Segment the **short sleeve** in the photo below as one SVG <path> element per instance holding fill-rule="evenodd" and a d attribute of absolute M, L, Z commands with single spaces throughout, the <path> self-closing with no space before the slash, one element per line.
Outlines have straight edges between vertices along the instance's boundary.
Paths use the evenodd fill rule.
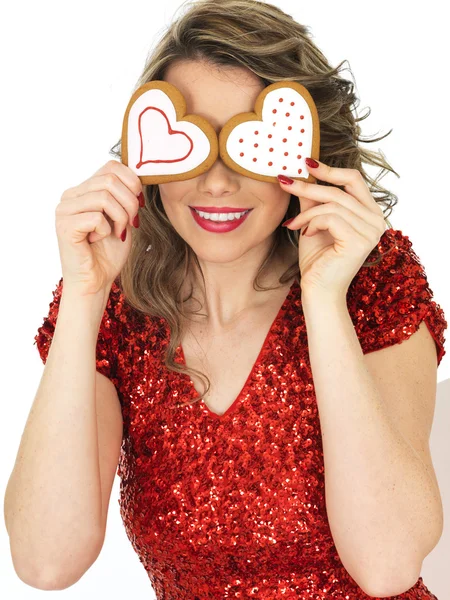
<path fill-rule="evenodd" d="M 443 311 L 433 298 L 433 293 L 429 286 L 425 270 L 413 248 L 410 239 L 399 230 L 388 229 L 384 233 L 377 246 L 367 257 L 366 262 L 372 262 L 379 256 L 377 249 L 383 255 L 380 262 L 373 266 L 362 266 L 349 287 L 347 299 L 347 304 L 364 354 L 405 341 L 417 331 L 422 321 L 425 322 L 436 344 L 438 366 L 446 352 L 444 348 L 445 340 L 444 333 L 448 325 Z"/>
<path fill-rule="evenodd" d="M 99 330 L 96 349 L 96 370 L 106 376 L 116 385 L 117 369 L 118 346 L 120 337 L 120 319 L 123 303 L 123 297 L 120 289 L 114 281 L 108 300 Z M 63 287 L 63 279 L 62 277 L 53 292 L 53 299 L 49 305 L 49 311 L 42 324 L 38 329 L 34 340 L 43 363 L 46 363 L 56 325 L 61 298 Z"/>

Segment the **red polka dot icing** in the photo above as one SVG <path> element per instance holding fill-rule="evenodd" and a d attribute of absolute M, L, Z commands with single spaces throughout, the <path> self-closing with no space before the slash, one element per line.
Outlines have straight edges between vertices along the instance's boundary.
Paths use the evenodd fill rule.
<path fill-rule="evenodd" d="M 258 122 L 259 127 L 255 130 L 255 121 L 245 121 L 239 124 L 231 130 L 226 141 L 225 147 L 228 154 L 232 160 L 244 169 L 262 175 L 275 177 L 279 172 L 286 171 L 287 175 L 298 176 L 304 172 L 304 178 L 308 178 L 308 170 L 304 168 L 304 157 L 310 156 L 312 152 L 313 129 L 313 121 L 309 106 L 305 98 L 292 87 L 284 87 L 275 89 L 267 93 L 262 108 L 262 120 Z M 277 107 L 283 103 L 289 106 L 289 111 L 278 111 Z M 257 145 L 252 140 L 257 133 L 261 138 Z M 302 121 L 301 131 L 294 126 L 298 120 Z M 304 151 L 300 154 L 293 149 L 301 146 Z M 269 120 L 275 113 L 278 121 Z"/>

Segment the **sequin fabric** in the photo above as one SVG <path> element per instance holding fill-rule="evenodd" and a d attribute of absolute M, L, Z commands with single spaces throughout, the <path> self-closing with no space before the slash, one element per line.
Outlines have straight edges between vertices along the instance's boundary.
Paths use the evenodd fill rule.
<path fill-rule="evenodd" d="M 162 360 L 170 335 L 166 320 L 139 314 L 127 304 L 117 284 L 113 284 L 97 341 L 97 370 L 111 379 L 117 388 L 124 419 L 124 436 L 117 473 L 121 479 L 119 507 L 128 538 L 146 570 L 158 600 L 260 599 L 353 600 L 369 598 L 346 571 L 337 552 L 328 523 L 325 500 L 324 461 L 317 404 L 307 350 L 307 339 L 299 283 L 294 282 L 268 333 L 259 356 L 239 396 L 223 416 L 216 415 L 202 402 L 180 407 L 176 404 L 199 397 L 189 376 L 168 372 Z M 436 343 L 439 363 L 444 353 L 444 330 L 447 326 L 442 309 L 434 302 L 422 265 L 412 249 L 410 239 L 397 230 L 386 230 L 377 247 L 382 252 L 390 250 L 376 267 L 362 267 L 350 285 L 347 297 L 348 308 L 364 353 L 408 340 L 424 319 Z M 55 325 L 63 283 L 60 279 L 47 317 L 35 338 L 44 364 Z M 420 578 L 411 589 L 391 599 L 437 599 Z M 183 363 L 184 358 L 179 345 L 175 361 Z M 376 248 L 366 260 L 377 258 Z"/>

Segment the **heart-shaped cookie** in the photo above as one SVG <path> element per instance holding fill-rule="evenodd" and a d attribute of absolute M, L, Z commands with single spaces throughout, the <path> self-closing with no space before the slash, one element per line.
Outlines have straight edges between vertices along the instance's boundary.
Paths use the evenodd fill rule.
<path fill-rule="evenodd" d="M 304 159 L 308 157 L 320 159 L 320 132 L 318 111 L 311 95 L 303 85 L 293 81 L 273 83 L 262 90 L 255 102 L 255 112 L 241 113 L 231 118 L 223 127 L 219 136 L 219 151 L 222 159 L 230 168 L 252 178 L 264 181 L 277 182 L 277 174 L 283 174 L 295 179 L 301 179 L 308 182 L 317 181 L 308 171 Z"/>
<path fill-rule="evenodd" d="M 190 179 L 208 170 L 215 163 L 219 152 L 216 132 L 210 123 L 198 115 L 186 115 L 186 103 L 184 97 L 176 87 L 164 81 L 154 80 L 138 88 L 129 101 L 123 120 L 122 135 L 122 163 L 132 168 L 144 185 Z"/>

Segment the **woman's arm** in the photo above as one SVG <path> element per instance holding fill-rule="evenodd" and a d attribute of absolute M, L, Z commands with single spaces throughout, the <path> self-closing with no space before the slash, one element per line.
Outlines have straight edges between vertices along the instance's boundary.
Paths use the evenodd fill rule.
<path fill-rule="evenodd" d="M 307 329 L 309 354 L 320 419 L 324 455 L 326 503 L 330 527 L 337 550 L 346 569 L 362 588 L 378 595 L 382 593 L 398 594 L 412 586 L 418 579 L 423 560 L 436 543 L 436 529 L 430 529 L 429 522 L 442 523 L 442 504 L 424 464 L 390 417 L 384 401 L 366 365 L 363 352 L 348 311 L 345 298 L 329 298 L 307 295 L 302 292 L 302 301 Z"/>

